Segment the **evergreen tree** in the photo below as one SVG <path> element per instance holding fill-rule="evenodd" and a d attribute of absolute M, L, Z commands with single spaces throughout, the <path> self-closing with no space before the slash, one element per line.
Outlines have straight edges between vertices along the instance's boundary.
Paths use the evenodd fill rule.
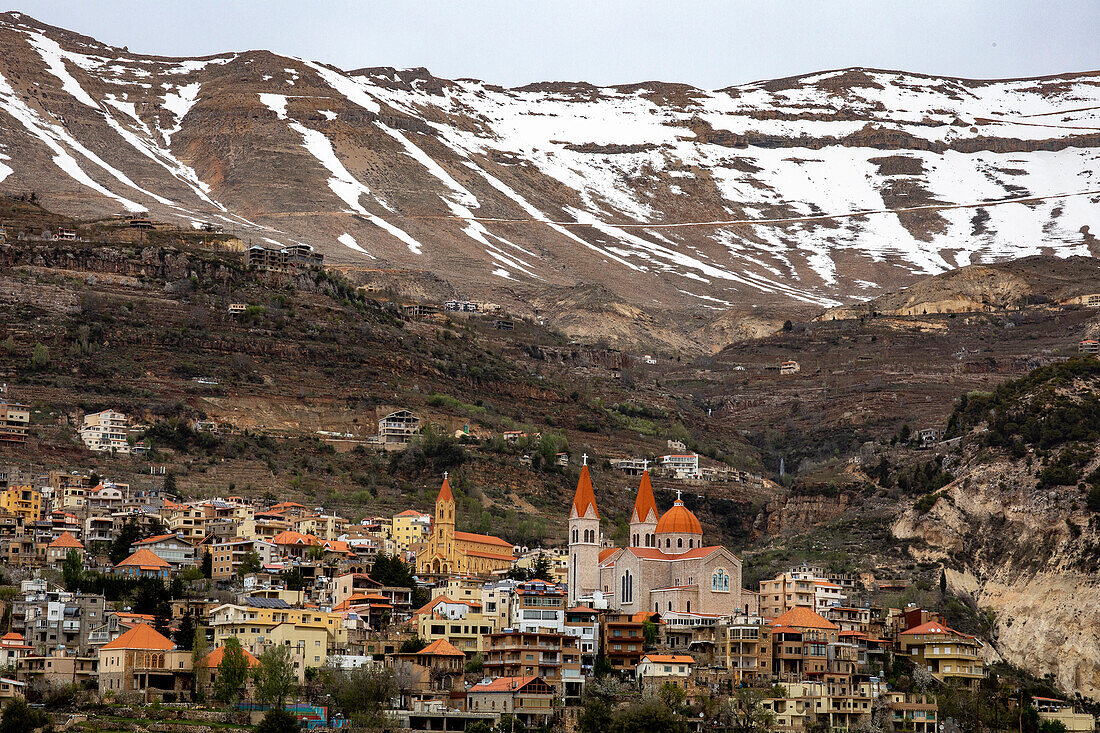
<path fill-rule="evenodd" d="M 300 729 L 297 717 L 288 711 L 278 708 L 274 708 L 267 711 L 261 721 L 256 728 L 256 733 L 297 733 Z"/>
<path fill-rule="evenodd" d="M 204 661 L 208 653 L 208 647 L 205 629 L 201 624 L 197 624 L 194 629 L 191 646 L 191 652 L 193 675 L 193 692 L 196 700 L 202 701 L 205 697 L 209 674 Z"/>
<path fill-rule="evenodd" d="M 194 642 L 195 632 L 195 624 L 193 614 L 188 610 L 180 620 L 177 630 L 172 637 L 176 644 L 182 648 L 190 651 Z"/>
<path fill-rule="evenodd" d="M 31 707 L 22 697 L 15 697 L 8 701 L 0 714 L 0 733 L 32 733 L 40 729 L 48 729 L 51 725 L 51 721 L 48 715 Z"/>
<path fill-rule="evenodd" d="M 553 582 L 552 567 L 550 562 L 546 555 L 540 552 L 536 559 L 530 574 L 530 579 L 540 580 L 548 582 Z"/>
<path fill-rule="evenodd" d="M 62 569 L 63 584 L 66 590 L 74 593 L 80 589 L 84 571 L 82 558 L 79 552 L 75 549 L 70 549 L 67 554 Z"/>
<path fill-rule="evenodd" d="M 262 568 L 262 561 L 259 555 L 255 550 L 251 550 L 243 556 L 237 571 L 237 575 L 243 579 L 247 574 L 259 572 Z"/>
<path fill-rule="evenodd" d="M 124 560 L 132 554 L 130 550 L 132 545 L 146 536 L 140 524 L 132 516 L 127 518 L 120 529 L 111 547 L 110 556 L 111 563 L 116 565 Z"/>
<path fill-rule="evenodd" d="M 212 577 L 212 555 L 208 552 L 204 552 L 201 565 L 201 571 L 204 578 L 211 579 Z"/>

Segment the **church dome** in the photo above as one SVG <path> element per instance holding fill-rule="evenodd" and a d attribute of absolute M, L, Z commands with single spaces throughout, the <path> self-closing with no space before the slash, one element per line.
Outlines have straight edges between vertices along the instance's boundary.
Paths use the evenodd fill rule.
<path fill-rule="evenodd" d="M 655 530 L 656 533 L 702 534 L 701 524 L 695 515 L 683 505 L 682 500 L 677 499 L 671 508 L 660 517 Z"/>

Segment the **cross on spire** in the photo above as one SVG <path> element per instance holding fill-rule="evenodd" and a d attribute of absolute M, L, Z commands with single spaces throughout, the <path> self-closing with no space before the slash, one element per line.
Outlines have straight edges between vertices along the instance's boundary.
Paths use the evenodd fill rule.
<path fill-rule="evenodd" d="M 680 489 L 676 489 L 677 501 L 681 501 L 681 493 L 682 493 Z"/>
<path fill-rule="evenodd" d="M 443 476 L 444 479 L 447 480 L 449 475 L 449 473 L 448 471 L 444 471 Z"/>
<path fill-rule="evenodd" d="M 648 466 L 649 460 L 646 458 L 647 459 L 643 459 L 643 471 L 647 471 L 648 470 Z"/>
<path fill-rule="evenodd" d="M 585 453 L 586 454 L 582 454 L 582 465 L 586 466 L 587 464 L 587 454 Z"/>

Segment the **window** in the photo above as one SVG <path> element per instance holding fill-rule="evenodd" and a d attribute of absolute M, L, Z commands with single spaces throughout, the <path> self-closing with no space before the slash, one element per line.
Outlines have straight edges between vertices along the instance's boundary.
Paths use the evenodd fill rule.
<path fill-rule="evenodd" d="M 682 537 L 677 539 L 677 547 L 679 548 L 683 548 L 683 539 Z"/>

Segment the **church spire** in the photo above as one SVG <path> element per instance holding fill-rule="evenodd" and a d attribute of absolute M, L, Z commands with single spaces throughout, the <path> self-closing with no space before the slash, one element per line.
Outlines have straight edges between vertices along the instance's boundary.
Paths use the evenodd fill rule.
<path fill-rule="evenodd" d="M 644 470 L 641 479 L 631 519 L 631 523 L 640 523 L 650 521 L 656 521 L 659 515 L 658 514 L 654 495 L 649 476 L 648 470 Z M 649 519 L 652 514 L 652 520 Z"/>
<path fill-rule="evenodd" d="M 587 463 L 582 468 L 571 510 L 571 516 L 576 517 L 584 517 L 590 505 L 597 520 L 599 515 L 591 482 Z"/>
<path fill-rule="evenodd" d="M 454 498 L 450 487 L 448 473 L 444 471 L 444 480 L 436 500 L 436 503 L 443 502 L 454 502 Z"/>

